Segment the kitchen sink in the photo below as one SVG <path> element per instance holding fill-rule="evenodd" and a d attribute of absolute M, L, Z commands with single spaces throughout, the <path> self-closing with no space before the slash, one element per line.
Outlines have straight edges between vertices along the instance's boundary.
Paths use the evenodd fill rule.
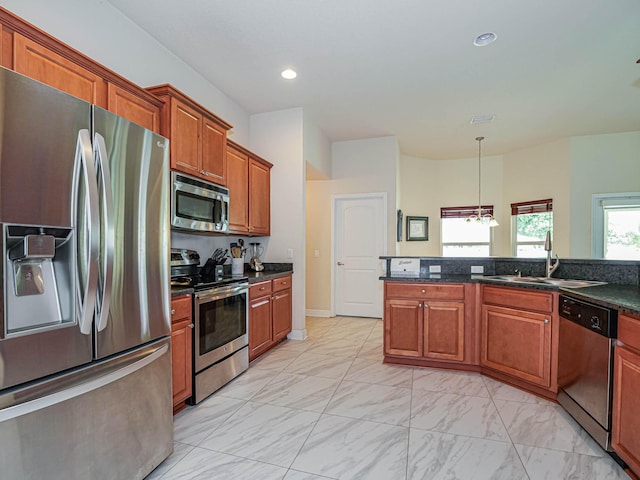
<path fill-rule="evenodd" d="M 569 288 L 578 288 L 606 284 L 606 282 L 583 280 L 565 279 L 542 277 L 531 277 L 512 275 L 496 275 L 494 276 L 485 276 L 481 279 L 502 282 L 524 284 L 545 285 Z"/>

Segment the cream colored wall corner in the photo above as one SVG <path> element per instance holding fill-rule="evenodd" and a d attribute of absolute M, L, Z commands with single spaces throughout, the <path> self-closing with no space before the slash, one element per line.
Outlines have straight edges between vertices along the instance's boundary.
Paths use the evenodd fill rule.
<path fill-rule="evenodd" d="M 572 258 L 591 258 L 591 238 L 592 194 L 597 193 L 620 193 L 640 191 L 640 132 L 628 132 L 612 134 L 572 137 L 570 143 L 570 162 L 571 166 L 570 189 L 571 200 L 570 237 Z"/>
<path fill-rule="evenodd" d="M 313 312 L 330 312 L 332 308 L 332 290 L 331 271 L 332 267 L 331 244 L 332 195 L 362 193 L 386 192 L 388 201 L 387 219 L 388 223 L 387 241 L 388 249 L 392 249 L 395 244 L 396 190 L 396 165 L 398 161 L 398 149 L 396 137 L 391 136 L 334 143 L 332 147 L 332 179 L 307 182 L 307 303 L 307 310 Z M 319 257 L 314 256 L 315 250 L 319 251 Z"/>
<path fill-rule="evenodd" d="M 292 338 L 302 338 L 306 337 L 305 322 L 305 220 L 306 216 L 305 179 L 305 163 L 303 157 L 303 113 L 301 108 L 252 115 L 250 121 L 250 150 L 270 161 L 274 165 L 271 171 L 271 234 L 264 256 L 264 262 L 293 262 L 292 293 Z M 287 254 L 290 248 L 293 253 L 293 259 L 288 259 Z"/>

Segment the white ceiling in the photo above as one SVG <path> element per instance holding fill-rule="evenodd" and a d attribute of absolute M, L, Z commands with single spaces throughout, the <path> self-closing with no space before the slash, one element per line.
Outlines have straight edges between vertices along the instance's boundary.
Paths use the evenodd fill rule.
<path fill-rule="evenodd" d="M 477 151 L 476 135 L 486 136 L 482 152 L 491 156 L 569 136 L 640 130 L 640 25 L 640 0 L 553 0 L 531 1 L 497 0 L 247 0 L 108 0 L 121 11 L 252 114 L 301 106 L 332 141 L 396 134 L 403 154 L 434 159 L 474 157 Z M 485 47 L 472 46 L 476 35 L 489 31 L 497 33 L 497 42 Z M 470 125 L 471 116 L 495 113 L 496 118 L 492 124 Z M 298 79 L 287 82 L 280 77 L 281 70 L 290 65 L 298 71 Z"/>

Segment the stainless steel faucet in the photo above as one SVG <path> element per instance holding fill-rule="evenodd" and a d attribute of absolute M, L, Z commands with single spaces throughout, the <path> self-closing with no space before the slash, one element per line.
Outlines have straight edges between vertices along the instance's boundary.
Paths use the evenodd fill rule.
<path fill-rule="evenodd" d="M 547 231 L 544 249 L 547 251 L 546 268 L 546 277 L 550 279 L 552 275 L 558 267 L 560 262 L 558 257 L 556 254 L 556 259 L 554 263 L 552 263 L 552 251 L 551 232 Z"/>

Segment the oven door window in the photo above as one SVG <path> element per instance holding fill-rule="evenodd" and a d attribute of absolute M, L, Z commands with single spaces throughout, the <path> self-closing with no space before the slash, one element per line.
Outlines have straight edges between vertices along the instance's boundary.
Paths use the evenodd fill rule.
<path fill-rule="evenodd" d="M 181 191 L 176 191 L 176 216 L 209 223 L 215 223 L 215 218 L 216 207 L 219 202 L 204 197 Z M 221 207 L 217 207 L 218 211 Z"/>
<path fill-rule="evenodd" d="M 203 355 L 236 339 L 247 333 L 246 317 L 247 301 L 247 293 L 235 295 L 229 297 L 200 304 L 199 333 L 199 355 Z"/>

